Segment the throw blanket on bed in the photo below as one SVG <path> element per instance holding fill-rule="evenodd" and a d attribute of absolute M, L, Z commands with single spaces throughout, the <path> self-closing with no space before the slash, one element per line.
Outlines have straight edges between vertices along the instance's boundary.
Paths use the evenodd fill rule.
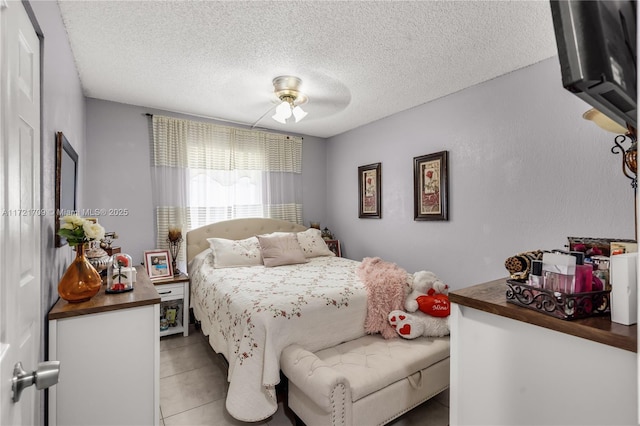
<path fill-rule="evenodd" d="M 386 339 L 398 337 L 397 331 L 388 323 L 388 315 L 391 311 L 403 309 L 403 305 L 408 289 L 408 275 L 406 271 L 395 264 L 383 260 L 377 257 L 372 258 L 368 257 L 363 259 L 357 270 L 357 274 L 367 289 L 367 315 L 365 321 L 365 331 L 370 334 L 380 333 Z"/>

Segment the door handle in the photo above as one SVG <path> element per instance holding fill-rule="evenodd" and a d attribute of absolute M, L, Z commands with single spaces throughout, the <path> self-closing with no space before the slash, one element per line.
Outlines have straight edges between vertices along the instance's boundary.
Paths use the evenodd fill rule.
<path fill-rule="evenodd" d="M 60 367 L 60 361 L 46 361 L 38 364 L 37 370 L 29 373 L 23 369 L 21 362 L 18 362 L 14 367 L 12 382 L 12 389 L 13 395 L 12 399 L 14 403 L 19 401 L 22 391 L 26 388 L 34 384 L 38 390 L 45 389 L 58 383 Z"/>

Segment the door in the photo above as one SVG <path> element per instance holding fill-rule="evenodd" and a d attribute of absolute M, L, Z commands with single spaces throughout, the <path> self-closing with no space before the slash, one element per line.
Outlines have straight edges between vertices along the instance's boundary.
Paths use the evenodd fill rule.
<path fill-rule="evenodd" d="M 12 380 L 15 365 L 20 361 L 26 371 L 37 369 L 41 331 L 40 306 L 40 240 L 40 130 L 40 52 L 39 41 L 22 2 L 0 0 L 0 257 L 0 425 L 30 425 L 41 424 L 40 413 L 40 393 L 32 386 L 24 390 L 19 401 L 14 403 L 12 399 Z"/>

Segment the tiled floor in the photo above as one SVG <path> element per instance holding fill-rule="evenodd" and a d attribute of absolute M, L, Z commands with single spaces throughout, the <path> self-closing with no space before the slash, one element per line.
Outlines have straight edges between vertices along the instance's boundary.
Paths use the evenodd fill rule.
<path fill-rule="evenodd" d="M 295 425 L 292 413 L 280 404 L 277 412 L 271 417 L 261 422 L 253 423 L 246 423 L 235 420 L 225 410 L 225 400 L 227 387 L 226 376 L 226 366 L 219 356 L 215 354 L 200 331 L 192 329 L 189 336 L 175 335 L 162 338 L 160 344 L 160 392 L 161 426 L 180 425 L 184 426 L 207 425 L 215 426 L 236 425 L 285 426 Z M 448 391 L 445 391 L 391 423 L 395 426 L 447 426 L 449 421 Z"/>

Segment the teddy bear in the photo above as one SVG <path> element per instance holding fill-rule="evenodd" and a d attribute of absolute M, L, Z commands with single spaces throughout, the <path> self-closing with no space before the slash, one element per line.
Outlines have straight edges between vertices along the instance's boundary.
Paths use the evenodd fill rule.
<path fill-rule="evenodd" d="M 410 287 L 409 294 L 406 296 L 404 306 L 408 312 L 415 312 L 419 310 L 433 316 L 437 316 L 441 317 L 449 315 L 449 308 L 443 311 L 441 306 L 434 309 L 429 309 L 431 297 L 444 302 L 438 304 L 448 307 L 448 285 L 444 284 L 432 271 L 419 271 L 413 274 L 413 281 Z"/>
<path fill-rule="evenodd" d="M 450 313 L 450 306 L 448 296 L 448 286 L 438 279 L 436 275 L 429 271 L 420 271 L 413 274 L 413 278 L 404 306 L 407 311 L 393 310 L 388 315 L 388 322 L 402 338 L 413 339 L 420 336 L 436 337 L 448 335 L 449 331 L 448 317 Z"/>
<path fill-rule="evenodd" d="M 394 310 L 389 313 L 388 318 L 390 324 L 396 331 L 400 337 L 407 339 L 414 339 L 421 336 L 430 337 L 440 337 L 449 335 L 449 317 L 434 317 L 419 311 L 413 313 L 409 313 L 399 310 Z"/>

